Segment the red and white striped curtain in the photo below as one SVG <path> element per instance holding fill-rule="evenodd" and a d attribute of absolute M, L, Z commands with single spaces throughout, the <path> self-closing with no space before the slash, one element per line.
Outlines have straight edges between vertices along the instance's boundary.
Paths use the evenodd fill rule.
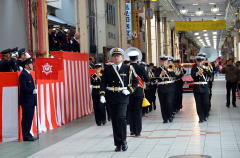
<path fill-rule="evenodd" d="M 63 64 L 63 70 L 59 72 L 59 79 L 54 81 L 48 80 L 37 80 L 38 94 L 38 118 L 39 132 L 43 133 L 56 128 L 78 118 L 91 114 L 93 110 L 90 94 L 89 69 L 88 60 L 88 54 L 84 54 L 67 52 L 52 52 L 52 55 L 59 59 L 61 57 Z M 22 139 L 21 130 L 21 109 L 18 105 L 18 73 L 10 73 L 16 75 L 8 76 L 15 79 L 7 80 L 10 82 L 0 84 L 0 141 L 10 141 L 18 139 L 16 138 Z M 37 135 L 37 117 L 35 112 L 32 129 L 32 134 Z M 2 81 L 6 73 L 0 73 L 3 76 L 0 81 Z M 12 87 L 7 87 L 10 85 Z"/>

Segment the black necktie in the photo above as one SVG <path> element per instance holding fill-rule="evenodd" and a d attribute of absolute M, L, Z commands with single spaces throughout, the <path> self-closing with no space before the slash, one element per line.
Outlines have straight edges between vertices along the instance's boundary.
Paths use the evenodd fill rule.
<path fill-rule="evenodd" d="M 116 65 L 116 70 L 119 71 L 119 67 L 117 66 Z"/>

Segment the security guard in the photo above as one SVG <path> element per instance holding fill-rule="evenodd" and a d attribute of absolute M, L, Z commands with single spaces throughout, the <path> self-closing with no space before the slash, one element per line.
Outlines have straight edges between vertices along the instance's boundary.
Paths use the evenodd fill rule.
<path fill-rule="evenodd" d="M 114 138 L 114 143 L 116 147 L 115 150 L 117 152 L 121 151 L 126 151 L 128 148 L 127 141 L 126 143 L 127 124 L 126 116 L 127 112 L 127 106 L 129 103 L 129 96 L 134 90 L 138 83 L 138 81 L 134 76 L 131 71 L 130 67 L 123 64 L 123 55 L 124 51 L 120 48 L 114 48 L 112 49 L 111 49 L 110 53 L 112 57 L 113 64 L 111 66 L 107 66 L 104 70 L 100 90 L 100 95 L 101 93 L 100 99 L 101 103 L 105 103 L 106 102 L 110 109 L 110 113 L 112 121 L 113 132 Z"/>
<path fill-rule="evenodd" d="M 127 55 L 129 56 L 131 64 L 131 66 L 130 66 L 133 71 L 133 75 L 138 79 L 138 85 L 135 90 L 131 95 L 130 93 L 129 104 L 129 115 L 130 131 L 131 135 L 139 136 L 142 134 L 140 134 L 142 130 L 142 105 L 144 94 L 144 82 L 148 82 L 149 78 L 148 80 L 147 72 L 143 66 L 138 64 L 138 58 L 141 52 L 137 49 L 132 49 L 129 51 L 125 51 L 129 53 Z"/>
<path fill-rule="evenodd" d="M 195 59 L 196 59 L 196 63 L 193 67 L 191 71 L 191 75 L 194 81 L 194 87 L 193 91 L 196 103 L 196 107 L 199 118 L 199 123 L 202 123 L 203 121 L 207 121 L 209 106 L 209 89 L 208 85 L 207 78 L 211 76 L 211 74 L 209 70 L 203 68 L 203 62 L 205 59 L 204 57 L 200 56 L 196 56 Z"/>
<path fill-rule="evenodd" d="M 160 102 L 163 121 L 163 123 L 173 122 L 173 111 L 175 95 L 175 84 L 174 86 L 175 78 L 175 73 L 171 71 L 168 71 L 168 57 L 164 56 L 161 56 L 160 59 L 160 66 L 156 71 L 156 76 L 158 80 L 158 94 Z"/>
<path fill-rule="evenodd" d="M 175 80 L 176 90 L 176 102 L 177 100 L 176 108 L 176 112 L 180 111 L 181 108 L 182 110 L 182 106 L 183 92 L 183 86 L 184 82 L 183 82 L 182 78 L 186 72 L 186 70 L 180 66 L 180 59 L 174 59 L 173 62 L 175 66 L 176 82 Z"/>
<path fill-rule="evenodd" d="M 149 106 L 149 110 L 151 113 L 152 109 L 156 110 L 156 105 L 155 100 L 156 96 L 157 84 L 157 78 L 156 80 L 155 75 L 154 64 L 152 63 L 151 62 L 148 66 L 147 74 L 148 72 L 149 81 L 146 86 L 147 86 L 146 89 L 145 93 L 146 97 L 150 103 L 151 105 Z"/>
<path fill-rule="evenodd" d="M 97 68 L 97 72 L 92 75 L 90 81 L 91 79 L 92 92 L 92 96 L 94 111 L 96 124 L 99 126 L 107 124 L 106 123 L 106 115 L 105 104 L 100 103 L 100 82 L 101 84 L 103 70 L 101 64 L 97 64 L 96 63 L 95 68 Z"/>
<path fill-rule="evenodd" d="M 13 48 L 15 49 L 8 49 L 4 50 L 1 52 L 3 55 L 2 60 L 0 60 L 0 72 L 17 72 L 18 70 L 17 66 L 16 61 L 15 59 L 11 59 L 11 53 L 17 50 L 17 48 Z"/>
<path fill-rule="evenodd" d="M 23 140 L 26 141 L 32 141 L 36 140 L 30 133 L 32 122 L 34 114 L 34 110 L 36 103 L 36 98 L 35 94 L 37 94 L 37 89 L 35 89 L 35 87 L 33 79 L 30 73 L 30 71 L 32 71 L 33 70 L 32 59 L 27 59 L 22 63 L 23 69 L 19 77 L 20 93 L 20 97 L 19 102 L 22 108 L 22 130 Z"/>

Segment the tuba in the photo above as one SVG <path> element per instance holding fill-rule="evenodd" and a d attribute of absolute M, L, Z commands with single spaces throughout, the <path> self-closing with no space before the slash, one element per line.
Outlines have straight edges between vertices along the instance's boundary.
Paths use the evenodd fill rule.
<path fill-rule="evenodd" d="M 167 65 L 167 70 L 170 72 L 174 72 L 176 69 L 175 65 L 172 63 L 171 63 Z"/>
<path fill-rule="evenodd" d="M 142 54 L 141 50 L 138 50 L 140 49 L 133 47 L 128 48 L 123 54 L 124 56 L 124 60 L 128 60 L 129 62 L 130 59 L 128 54 L 132 52 L 136 52 L 139 53 L 138 60 L 138 62 L 141 62 L 142 60 Z"/>

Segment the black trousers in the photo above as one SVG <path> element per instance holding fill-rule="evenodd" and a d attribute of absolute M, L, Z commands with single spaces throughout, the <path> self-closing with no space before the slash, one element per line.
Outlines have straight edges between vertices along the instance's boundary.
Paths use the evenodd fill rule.
<path fill-rule="evenodd" d="M 173 107 L 175 107 L 174 111 L 175 109 L 175 112 L 179 111 L 182 107 L 183 90 L 183 82 L 180 80 L 179 80 L 175 82 L 175 99 L 176 97 L 175 101 L 176 100 L 174 104 L 175 106 Z"/>
<path fill-rule="evenodd" d="M 166 121 L 170 119 L 172 117 L 174 104 L 175 94 L 175 84 L 171 83 L 172 84 L 160 85 L 158 87 L 158 94 L 160 102 L 162 117 L 164 121 Z"/>
<path fill-rule="evenodd" d="M 129 109 L 129 113 L 128 113 L 130 128 L 130 132 L 137 135 L 141 133 L 142 129 L 142 106 L 143 96 L 137 96 L 133 94 L 131 96 L 130 94 L 128 109 Z"/>
<path fill-rule="evenodd" d="M 209 103 L 210 101 L 209 106 L 209 111 L 211 109 L 211 105 L 212 93 L 213 81 L 209 81 L 208 83 L 209 89 Z"/>
<path fill-rule="evenodd" d="M 232 103 L 235 104 L 236 102 L 236 95 L 237 83 L 235 82 L 228 82 L 227 80 L 226 84 L 227 92 L 227 105 L 230 105 L 230 94 L 232 90 Z"/>
<path fill-rule="evenodd" d="M 34 113 L 35 106 L 22 106 L 22 131 L 23 139 L 32 138 L 32 136 L 30 132 L 32 124 Z"/>
<path fill-rule="evenodd" d="M 128 103 L 124 104 L 117 104 L 111 103 L 113 104 L 109 104 L 111 118 L 112 120 L 112 125 L 114 138 L 114 142 L 115 146 L 119 146 L 124 144 L 125 142 L 126 144 L 127 122 L 126 117 L 127 111 L 127 107 Z"/>
<path fill-rule="evenodd" d="M 93 107 L 94 108 L 95 120 L 97 125 L 101 125 L 101 123 L 105 123 L 106 121 L 106 111 L 105 104 L 103 104 L 100 102 L 100 98 L 99 89 L 94 89 L 93 87 L 92 91 Z"/>
<path fill-rule="evenodd" d="M 207 116 L 208 118 L 209 108 L 209 89 L 208 85 L 194 85 L 194 89 L 193 89 L 196 105 L 197 113 L 199 117 L 199 120 L 202 121 L 206 119 Z"/>

